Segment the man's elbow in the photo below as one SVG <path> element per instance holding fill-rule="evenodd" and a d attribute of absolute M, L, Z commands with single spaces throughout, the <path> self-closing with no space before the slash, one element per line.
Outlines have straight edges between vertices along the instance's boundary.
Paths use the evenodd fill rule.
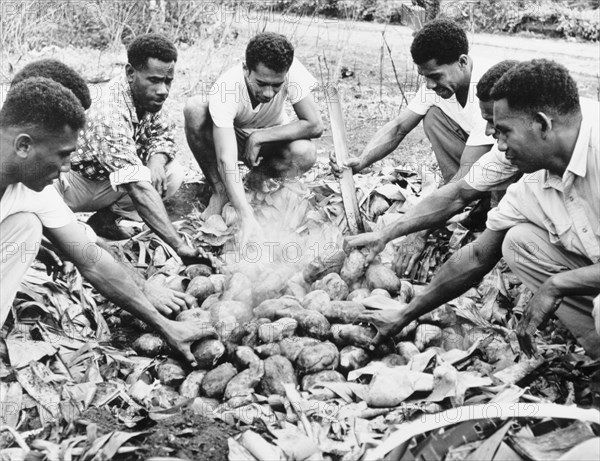
<path fill-rule="evenodd" d="M 147 194 L 151 191 L 155 190 L 151 183 L 147 181 L 140 181 L 136 182 L 130 183 L 123 185 L 129 196 L 134 200 Z"/>

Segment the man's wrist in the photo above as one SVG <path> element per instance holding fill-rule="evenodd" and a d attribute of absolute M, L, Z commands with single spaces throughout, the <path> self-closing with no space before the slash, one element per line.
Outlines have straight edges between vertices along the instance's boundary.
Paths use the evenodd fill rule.
<path fill-rule="evenodd" d="M 564 296 L 561 289 L 559 280 L 557 280 L 557 276 L 555 275 L 550 277 L 540 286 L 539 290 L 545 292 L 547 295 L 560 300 Z"/>

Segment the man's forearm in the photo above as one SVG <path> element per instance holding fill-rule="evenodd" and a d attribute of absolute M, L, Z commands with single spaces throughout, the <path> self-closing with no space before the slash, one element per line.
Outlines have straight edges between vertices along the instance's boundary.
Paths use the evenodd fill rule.
<path fill-rule="evenodd" d="M 322 125 L 304 120 L 298 120 L 287 124 L 260 129 L 253 133 L 259 137 L 259 143 L 262 145 L 275 142 L 290 142 L 303 139 L 312 139 L 320 137 L 322 133 Z"/>
<path fill-rule="evenodd" d="M 136 209 L 143 220 L 149 227 L 155 233 L 175 250 L 185 243 L 177 232 L 169 218 L 161 198 L 150 182 L 142 182 L 127 184 L 127 190 L 133 202 Z"/>
<path fill-rule="evenodd" d="M 485 274 L 491 270 L 501 257 L 501 239 L 498 245 L 492 245 L 487 248 L 477 248 L 477 241 L 460 249 L 443 265 L 439 272 L 425 289 L 411 301 L 406 310 L 407 314 L 407 322 L 414 320 L 442 304 L 459 296 L 480 281 Z"/>
<path fill-rule="evenodd" d="M 589 295 L 597 295 L 600 291 L 600 263 L 559 273 L 554 275 L 548 279 L 547 286 L 558 296 L 567 296 L 578 295 L 582 296 Z"/>
<path fill-rule="evenodd" d="M 159 331 L 164 334 L 164 325 L 167 321 L 149 302 L 138 285 L 126 270 L 111 257 L 109 253 L 98 247 L 99 257 L 96 261 L 79 268 L 82 274 L 101 294 L 114 303 Z"/>
<path fill-rule="evenodd" d="M 436 228 L 442 225 L 457 212 L 466 205 L 466 201 L 460 196 L 458 183 L 453 183 L 442 187 L 421 201 L 412 208 L 399 220 L 387 226 L 382 230 L 386 243 L 401 236 L 428 229 Z"/>
<path fill-rule="evenodd" d="M 392 122 L 390 122 L 380 129 L 369 142 L 363 151 L 360 157 L 360 169 L 363 169 L 382 159 L 395 150 L 403 139 L 407 133 L 398 130 L 397 125 Z"/>
<path fill-rule="evenodd" d="M 236 162 L 230 162 L 218 160 L 217 165 L 219 174 L 224 185 L 230 201 L 240 217 L 244 217 L 253 214 L 252 209 L 246 198 L 245 192 L 239 169 Z"/>

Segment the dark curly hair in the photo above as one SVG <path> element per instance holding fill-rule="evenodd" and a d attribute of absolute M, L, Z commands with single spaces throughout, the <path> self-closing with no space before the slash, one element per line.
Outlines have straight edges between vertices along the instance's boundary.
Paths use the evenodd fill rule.
<path fill-rule="evenodd" d="M 157 34 L 146 34 L 136 37 L 130 44 L 127 51 L 128 61 L 130 65 L 139 70 L 147 66 L 148 58 L 154 58 L 164 62 L 177 61 L 178 53 L 173 43 L 164 36 Z"/>
<path fill-rule="evenodd" d="M 467 36 L 463 29 L 455 22 L 447 19 L 439 19 L 426 23 L 424 26 L 416 35 L 411 45 L 410 51 L 415 64 L 419 65 L 423 64 L 432 59 L 435 59 L 438 65 L 449 64 L 456 62 L 462 54 L 468 54 L 469 49 Z"/>
<path fill-rule="evenodd" d="M 55 59 L 44 59 L 29 63 L 18 72 L 13 78 L 11 82 L 11 87 L 26 79 L 34 77 L 42 77 L 51 79 L 61 84 L 73 92 L 80 101 L 84 109 L 88 109 L 91 105 L 90 91 L 86 83 L 79 73 L 69 66 Z"/>
<path fill-rule="evenodd" d="M 518 64 L 505 73 L 493 87 L 490 96 L 496 101 L 506 98 L 510 108 L 515 110 L 534 114 L 541 111 L 563 115 L 577 113 L 580 109 L 579 96 L 576 83 L 564 66 L 553 61 L 544 59 L 536 59 L 524 62 Z"/>
<path fill-rule="evenodd" d="M 7 94 L 5 102 L 0 111 L 0 127 L 34 126 L 48 132 L 62 130 L 67 125 L 77 131 L 83 128 L 85 121 L 85 115 L 84 110 L 80 102 L 73 92 L 55 81 L 47 78 L 33 77 L 22 81 L 11 86 Z"/>
<path fill-rule="evenodd" d="M 516 60 L 505 60 L 496 64 L 487 70 L 482 76 L 476 86 L 476 94 L 479 100 L 484 102 L 488 102 L 492 100 L 491 94 L 490 94 L 493 87 L 504 74 L 510 69 L 520 62 Z"/>
<path fill-rule="evenodd" d="M 293 46 L 287 38 L 283 35 L 275 33 L 265 32 L 257 35 L 250 40 L 246 48 L 245 57 L 247 67 L 251 70 L 255 70 L 260 62 L 269 69 L 275 72 L 286 72 L 291 66 L 294 56 L 294 50 Z"/>

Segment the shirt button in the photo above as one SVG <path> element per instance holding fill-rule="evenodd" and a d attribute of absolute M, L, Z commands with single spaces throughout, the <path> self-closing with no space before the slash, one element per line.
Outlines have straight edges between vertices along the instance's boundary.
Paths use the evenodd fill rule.
<path fill-rule="evenodd" d="M 572 196 L 570 196 L 569 199 L 571 202 L 574 201 L 574 197 Z"/>
<path fill-rule="evenodd" d="M 583 228 L 582 231 L 583 233 L 587 233 L 587 228 Z"/>

